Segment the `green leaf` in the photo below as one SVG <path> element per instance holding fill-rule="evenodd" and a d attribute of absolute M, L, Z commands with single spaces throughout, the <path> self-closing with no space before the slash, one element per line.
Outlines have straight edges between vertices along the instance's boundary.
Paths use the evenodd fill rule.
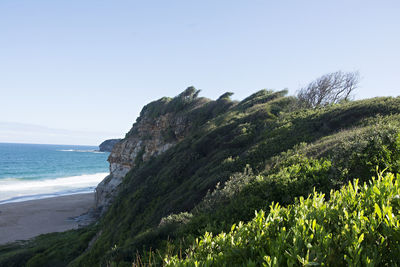
<path fill-rule="evenodd" d="M 363 233 L 359 236 L 358 241 L 359 245 L 364 239 L 364 233 Z"/>
<path fill-rule="evenodd" d="M 375 205 L 375 213 L 378 214 L 379 218 L 382 219 L 382 215 L 381 210 L 378 204 L 375 203 L 374 207 Z"/>
<path fill-rule="evenodd" d="M 373 192 L 377 194 L 378 195 L 380 195 L 380 191 L 374 184 L 373 188 Z"/>

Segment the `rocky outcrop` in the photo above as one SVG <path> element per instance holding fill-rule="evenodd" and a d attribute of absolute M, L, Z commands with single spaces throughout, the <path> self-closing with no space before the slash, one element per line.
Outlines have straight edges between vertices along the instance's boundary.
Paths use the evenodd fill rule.
<path fill-rule="evenodd" d="M 107 140 L 106 140 L 99 145 L 99 151 L 104 152 L 111 152 L 115 144 L 119 142 L 122 139 L 109 139 Z"/>
<path fill-rule="evenodd" d="M 164 152 L 176 144 L 188 134 L 191 124 L 186 112 L 181 111 L 196 108 L 196 103 L 200 103 L 197 98 L 198 91 L 189 88 L 181 94 L 173 99 L 169 98 L 163 98 L 149 104 L 143 108 L 138 119 L 131 129 L 127 134 L 125 138 L 115 144 L 109 156 L 108 160 L 110 164 L 110 174 L 96 187 L 96 207 L 102 215 L 118 192 L 118 187 L 127 173 L 136 166 Z"/>

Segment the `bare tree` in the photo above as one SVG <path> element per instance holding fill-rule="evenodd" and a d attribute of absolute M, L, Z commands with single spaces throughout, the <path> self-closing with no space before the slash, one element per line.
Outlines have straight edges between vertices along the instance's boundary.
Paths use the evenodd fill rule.
<path fill-rule="evenodd" d="M 302 106 L 308 108 L 314 108 L 349 100 L 354 89 L 356 89 L 359 81 L 359 72 L 350 72 L 344 73 L 340 71 L 332 73 L 326 74 L 315 80 L 305 87 L 300 90 L 297 96 L 301 105 Z"/>

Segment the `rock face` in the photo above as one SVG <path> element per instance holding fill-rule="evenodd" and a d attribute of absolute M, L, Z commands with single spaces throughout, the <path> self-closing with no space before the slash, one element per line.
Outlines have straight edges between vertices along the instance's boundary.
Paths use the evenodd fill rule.
<path fill-rule="evenodd" d="M 115 144 L 119 142 L 122 139 L 109 139 L 107 140 L 106 140 L 99 145 L 99 150 L 102 152 L 111 152 Z"/>
<path fill-rule="evenodd" d="M 126 136 L 126 137 L 115 144 L 108 159 L 110 166 L 110 174 L 96 187 L 96 209 L 102 214 L 105 212 L 118 192 L 118 187 L 127 173 L 133 168 L 139 164 L 148 160 L 153 156 L 157 156 L 176 144 L 188 134 L 191 125 L 190 121 L 186 115 L 187 113 L 177 111 L 174 107 L 180 103 L 192 103 L 197 96 L 198 91 L 192 91 L 187 98 L 189 88 L 180 95 L 172 99 L 164 98 L 149 104 L 143 108 L 138 119 Z M 188 105 L 193 108 L 193 104 Z"/>

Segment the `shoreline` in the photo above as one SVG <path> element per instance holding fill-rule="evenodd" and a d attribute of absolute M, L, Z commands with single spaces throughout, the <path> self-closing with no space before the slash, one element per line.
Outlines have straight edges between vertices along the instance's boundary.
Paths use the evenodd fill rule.
<path fill-rule="evenodd" d="M 41 194 L 29 195 L 14 197 L 9 199 L 3 200 L 0 201 L 0 210 L 2 205 L 8 204 L 12 204 L 30 201 L 40 200 L 52 198 L 57 198 L 67 196 L 77 195 L 81 195 L 95 193 L 95 187 L 91 188 L 85 189 L 80 190 L 55 193 Z"/>
<path fill-rule="evenodd" d="M 56 232 L 61 232 L 73 229 L 78 229 L 80 222 L 73 219 L 85 213 L 94 206 L 94 193 L 82 193 L 55 197 L 0 204 L 0 245 L 20 240 L 26 240 L 37 236 L 41 234 Z"/>
<path fill-rule="evenodd" d="M 99 173 L 84 174 L 54 178 L 32 179 L 4 178 L 0 178 L 0 205 L 18 202 L 43 199 L 48 198 L 72 195 L 73 194 L 81 194 L 94 192 L 97 185 L 110 173 L 106 172 L 97 172 Z"/>

